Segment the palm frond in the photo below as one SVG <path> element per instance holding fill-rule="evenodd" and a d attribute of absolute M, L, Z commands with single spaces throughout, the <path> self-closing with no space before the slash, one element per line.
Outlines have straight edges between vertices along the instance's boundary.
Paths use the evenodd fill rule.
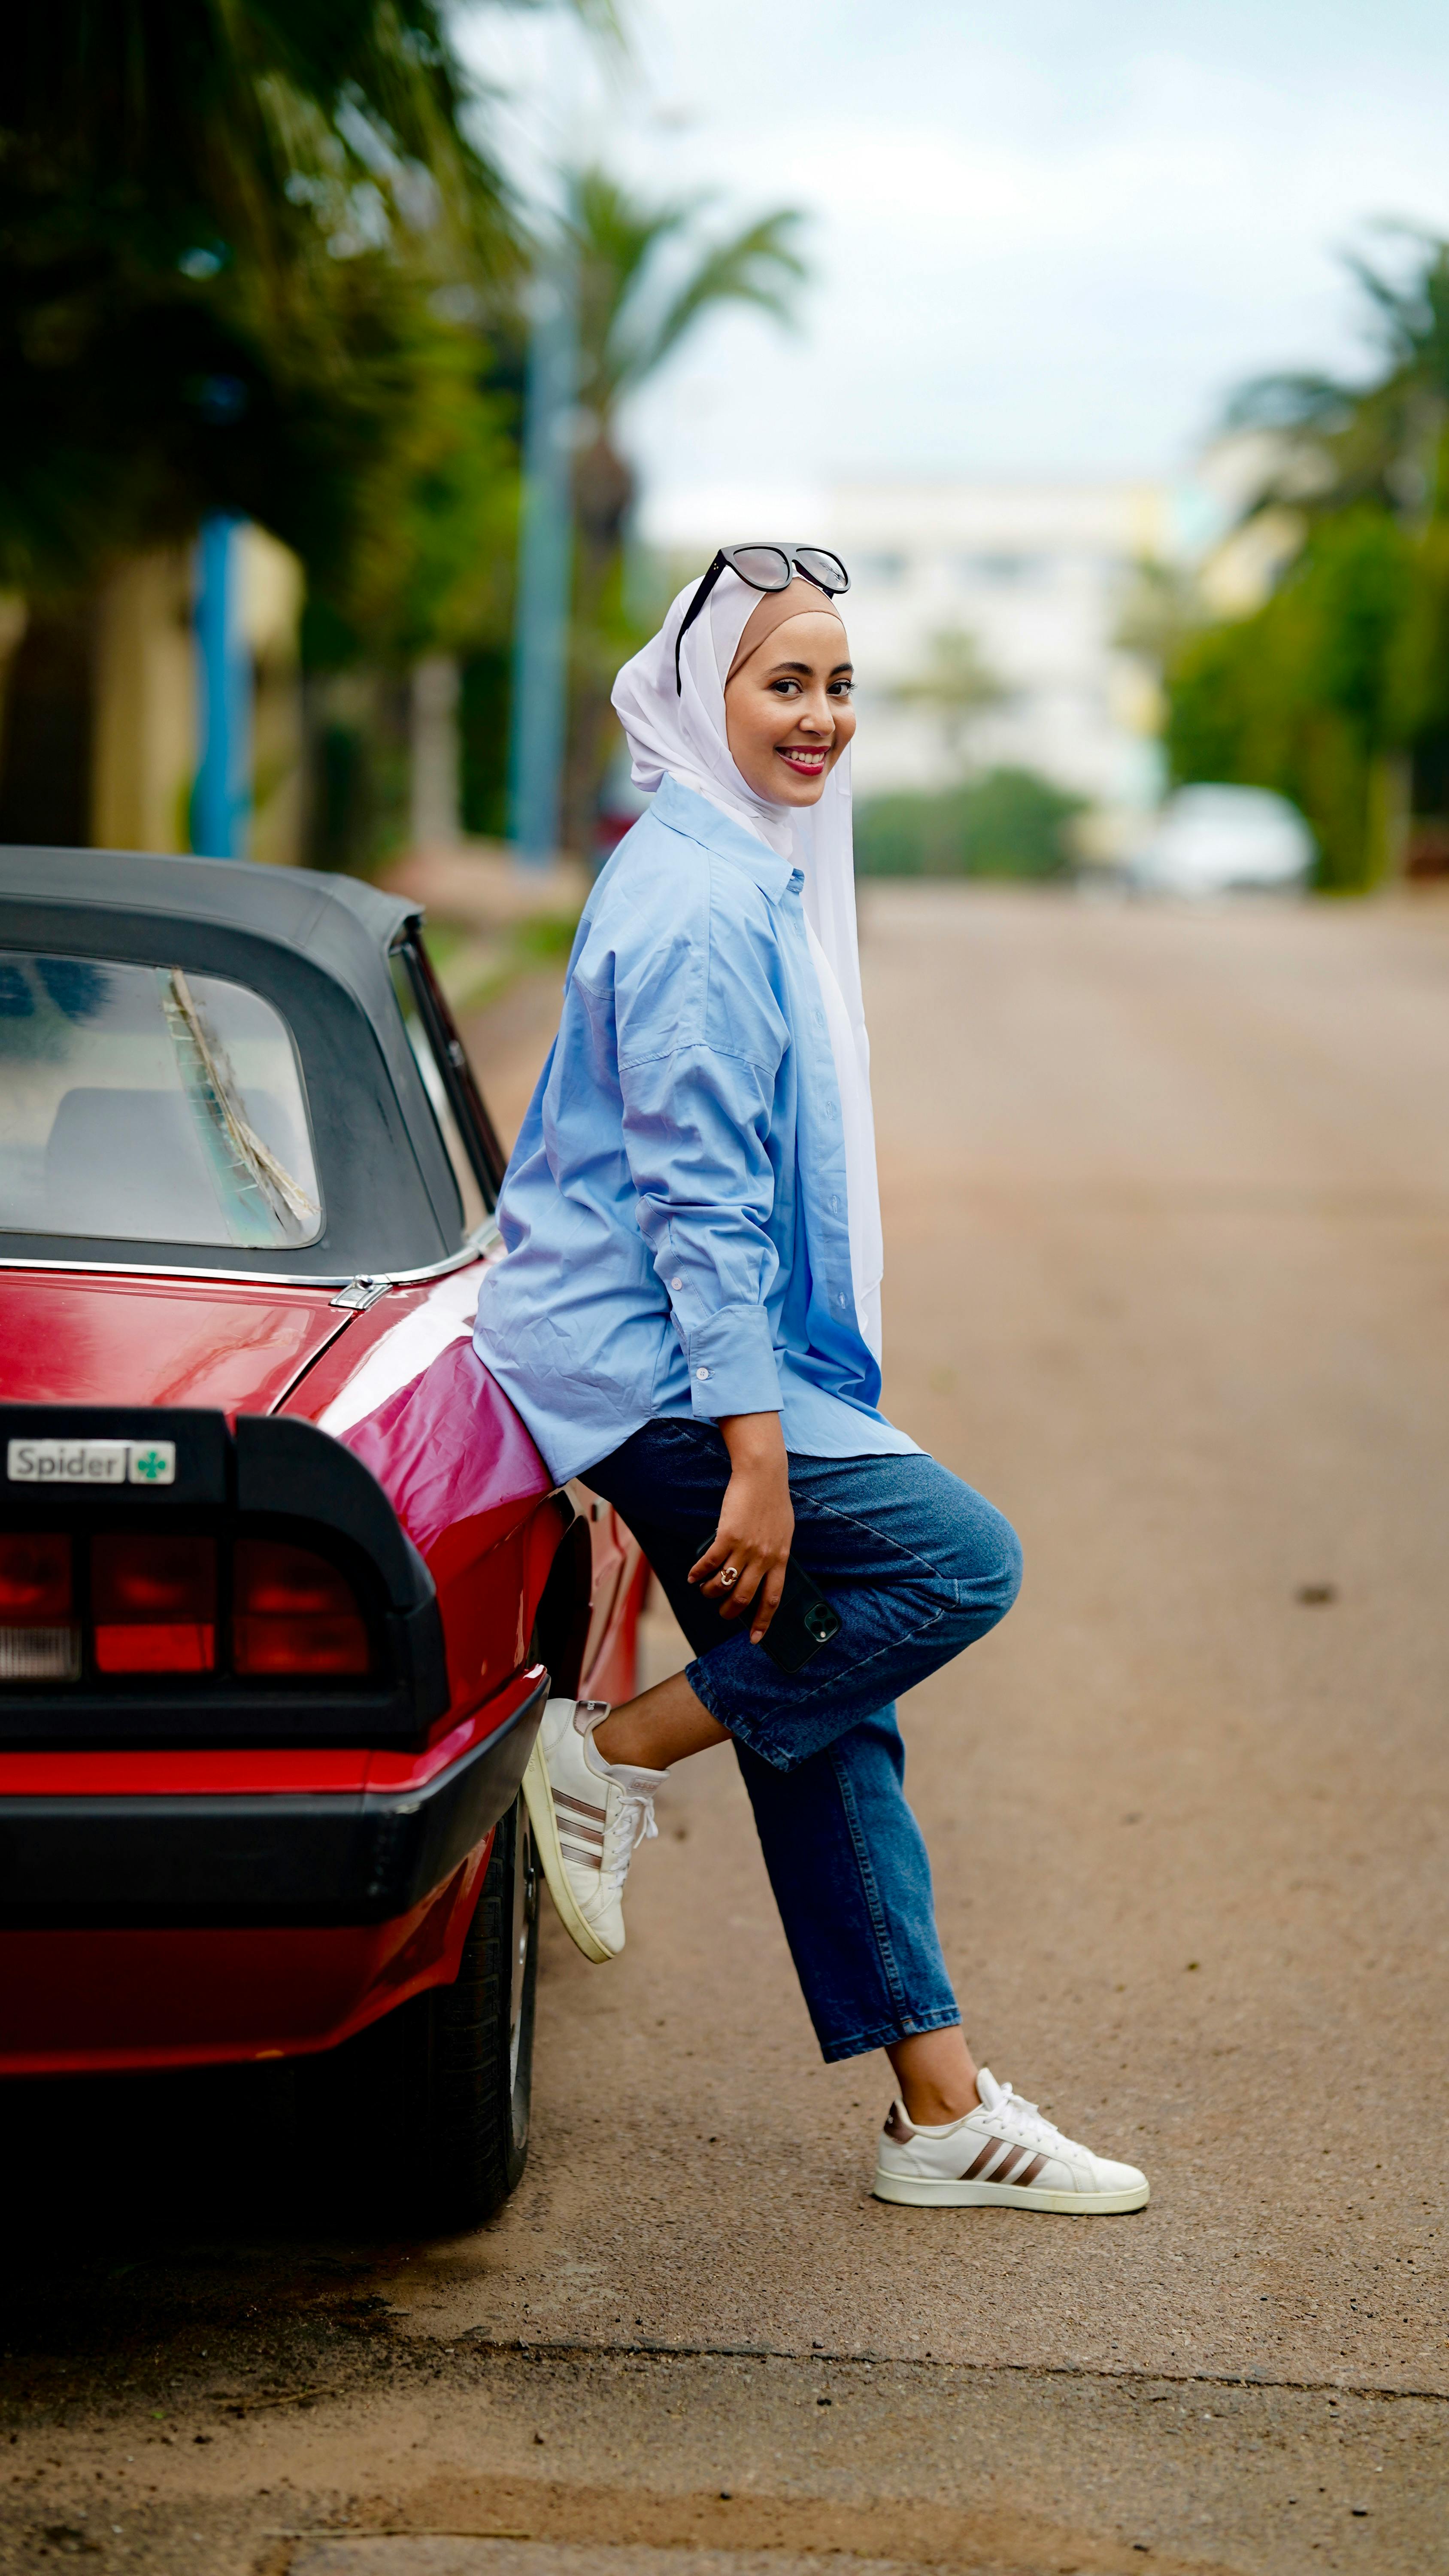
<path fill-rule="evenodd" d="M 1359 390 L 1331 378 L 1305 373 L 1280 373 L 1252 379 L 1237 389 L 1224 410 L 1224 425 L 1228 430 L 1329 431 L 1343 425 L 1359 395 Z"/>
<path fill-rule="evenodd" d="M 744 302 L 788 320 L 790 289 L 805 278 L 805 265 L 789 239 L 802 218 L 785 210 L 757 219 L 726 241 L 701 249 L 681 280 L 670 281 L 671 252 L 685 250 L 710 202 L 709 195 L 653 201 L 636 197 L 613 175 L 596 167 L 579 172 L 572 183 L 569 237 L 577 268 L 582 399 L 602 421 L 610 418 L 620 400 L 655 371 L 706 311 L 724 302 Z"/>
<path fill-rule="evenodd" d="M 1426 496 L 1437 490 L 1449 387 L 1449 244 L 1412 226 L 1388 224 L 1378 227 L 1413 245 L 1417 263 L 1397 276 L 1357 252 L 1344 261 L 1364 300 L 1379 362 L 1361 382 L 1305 372 L 1268 375 L 1242 386 L 1224 411 L 1223 426 L 1228 433 L 1261 433 L 1266 447 L 1263 471 L 1242 515 L 1247 520 L 1284 505 L 1297 512 L 1304 529 L 1369 500 L 1395 513 L 1421 514 Z"/>
<path fill-rule="evenodd" d="M 83 581 L 109 554 L 183 533 L 206 508 L 235 508 L 261 519 L 330 576 L 358 546 L 372 460 L 406 442 L 423 419 L 468 413 L 469 389 L 487 363 L 472 323 L 493 313 L 508 321 L 508 287 L 524 266 L 522 224 L 488 143 L 483 96 L 453 47 L 448 0 L 53 0 L 23 10 L 17 41 L 0 50 L 0 417 L 0 577 L 22 587 Z M 480 430 L 473 442 L 495 480 L 507 474 Z"/>
<path fill-rule="evenodd" d="M 158 249 L 214 246 L 223 258 L 287 264 L 296 254 L 298 208 L 314 207 L 319 223 L 334 218 L 339 190 L 371 188 L 391 223 L 413 228 L 427 201 L 479 250 L 491 240 L 496 249 L 514 230 L 500 173 L 467 132 L 474 87 L 452 46 L 439 0 L 55 0 L 55 5 L 27 11 L 25 41 L 0 53 L 0 129 L 9 175 L 143 215 Z"/>
<path fill-rule="evenodd" d="M 726 301 L 750 305 L 788 324 L 793 318 L 791 290 L 803 284 L 808 269 L 790 239 L 804 219 L 797 211 L 782 210 L 745 227 L 739 234 L 707 251 L 694 271 L 671 300 L 640 353 L 639 366 L 643 373 L 653 372 L 669 356 L 703 312 Z"/>

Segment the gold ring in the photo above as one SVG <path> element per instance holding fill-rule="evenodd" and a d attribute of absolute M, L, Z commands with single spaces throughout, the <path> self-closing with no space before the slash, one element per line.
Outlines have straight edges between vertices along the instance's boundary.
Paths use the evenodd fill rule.
<path fill-rule="evenodd" d="M 739 1570 L 731 1566 L 727 1566 L 721 1570 L 720 1581 L 726 1586 L 732 1586 L 739 1580 Z"/>

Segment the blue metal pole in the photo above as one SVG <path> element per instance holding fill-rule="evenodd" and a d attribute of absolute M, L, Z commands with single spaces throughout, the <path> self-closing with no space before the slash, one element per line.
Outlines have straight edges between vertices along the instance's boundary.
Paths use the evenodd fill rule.
<path fill-rule="evenodd" d="M 249 821 L 251 753 L 251 690 L 248 660 L 240 627 L 238 518 L 215 513 L 204 520 L 199 541 L 196 612 L 199 762 L 193 799 L 191 841 L 196 853 L 221 858 L 245 856 Z"/>
<path fill-rule="evenodd" d="M 562 255 L 541 283 L 530 342 L 525 404 L 524 485 L 516 612 L 509 787 L 510 835 L 518 859 L 529 865 L 546 865 L 557 851 L 568 694 L 567 673 L 573 549 L 572 434 L 577 377 L 576 281 L 571 260 Z"/>

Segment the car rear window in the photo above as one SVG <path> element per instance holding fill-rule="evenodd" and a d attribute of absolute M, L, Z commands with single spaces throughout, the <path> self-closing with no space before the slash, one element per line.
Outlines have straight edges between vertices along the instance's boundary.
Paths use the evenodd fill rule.
<path fill-rule="evenodd" d="M 188 970 L 0 949 L 0 1228 L 32 1234 L 274 1249 L 313 1242 L 324 1224 L 301 1068 L 290 1030 L 273 1005 L 240 984 Z"/>

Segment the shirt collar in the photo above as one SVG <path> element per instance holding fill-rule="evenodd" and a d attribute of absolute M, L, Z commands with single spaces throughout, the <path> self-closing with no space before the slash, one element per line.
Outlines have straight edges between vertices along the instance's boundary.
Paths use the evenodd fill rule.
<path fill-rule="evenodd" d="M 743 868 L 770 899 L 778 902 L 794 883 L 803 883 L 803 875 L 788 858 L 783 858 L 704 797 L 666 773 L 654 798 L 652 812 L 666 827 L 696 841 Z"/>

